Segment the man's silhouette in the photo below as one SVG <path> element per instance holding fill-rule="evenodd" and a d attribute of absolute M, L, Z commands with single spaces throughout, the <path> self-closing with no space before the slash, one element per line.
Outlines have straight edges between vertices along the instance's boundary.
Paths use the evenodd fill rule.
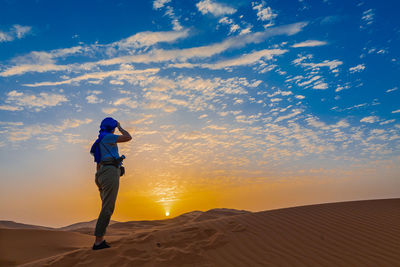
<path fill-rule="evenodd" d="M 121 159 L 118 153 L 118 148 L 117 143 L 130 141 L 132 138 L 128 132 L 122 128 L 119 122 L 110 117 L 107 117 L 101 122 L 99 134 L 98 138 L 93 145 L 90 152 L 94 157 L 97 164 L 95 179 L 96 184 L 100 192 L 100 196 L 102 201 L 102 208 L 98 218 L 94 234 L 96 238 L 93 246 L 93 250 L 108 248 L 111 246 L 104 240 L 104 236 L 114 210 L 114 209 L 119 187 L 119 181 L 121 173 Z M 122 135 L 114 135 L 115 129 L 117 127 Z"/>

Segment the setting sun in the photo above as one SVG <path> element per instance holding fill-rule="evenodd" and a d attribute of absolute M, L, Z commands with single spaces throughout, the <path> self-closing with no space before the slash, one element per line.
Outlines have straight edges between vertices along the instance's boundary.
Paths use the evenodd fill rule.
<path fill-rule="evenodd" d="M 171 215 L 170 214 L 169 211 L 166 211 L 165 214 L 167 216 Z"/>

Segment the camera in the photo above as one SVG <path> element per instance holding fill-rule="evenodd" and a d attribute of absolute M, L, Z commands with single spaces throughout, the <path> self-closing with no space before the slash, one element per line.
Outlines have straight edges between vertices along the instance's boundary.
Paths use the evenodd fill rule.
<path fill-rule="evenodd" d="M 119 165 L 120 165 L 124 162 L 123 161 L 126 157 L 123 155 L 119 157 L 120 158 L 115 159 L 118 164 Z"/>

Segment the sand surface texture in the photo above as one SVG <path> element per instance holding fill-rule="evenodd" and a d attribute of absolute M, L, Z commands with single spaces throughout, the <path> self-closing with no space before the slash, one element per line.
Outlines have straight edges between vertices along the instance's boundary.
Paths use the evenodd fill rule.
<path fill-rule="evenodd" d="M 195 211 L 168 220 L 115 223 L 109 227 L 107 240 L 111 242 L 112 248 L 98 251 L 91 250 L 93 230 L 87 227 L 70 231 L 31 229 L 0 229 L 0 266 L 11 266 L 23 264 L 23 266 L 183 266 L 400 266 L 400 199 L 387 199 L 346 202 L 297 207 L 253 213 L 226 209 L 216 209 L 205 212 Z"/>

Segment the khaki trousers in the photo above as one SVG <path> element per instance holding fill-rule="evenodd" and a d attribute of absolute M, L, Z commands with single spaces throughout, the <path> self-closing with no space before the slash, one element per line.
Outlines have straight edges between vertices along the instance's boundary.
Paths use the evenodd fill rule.
<path fill-rule="evenodd" d="M 114 166 L 110 165 L 101 165 L 96 173 L 95 178 L 96 185 L 97 185 L 100 192 L 100 196 L 102 201 L 102 208 L 97 221 L 94 236 L 104 236 L 106 232 L 106 229 L 109 223 L 114 210 L 119 187 L 120 169 Z"/>

